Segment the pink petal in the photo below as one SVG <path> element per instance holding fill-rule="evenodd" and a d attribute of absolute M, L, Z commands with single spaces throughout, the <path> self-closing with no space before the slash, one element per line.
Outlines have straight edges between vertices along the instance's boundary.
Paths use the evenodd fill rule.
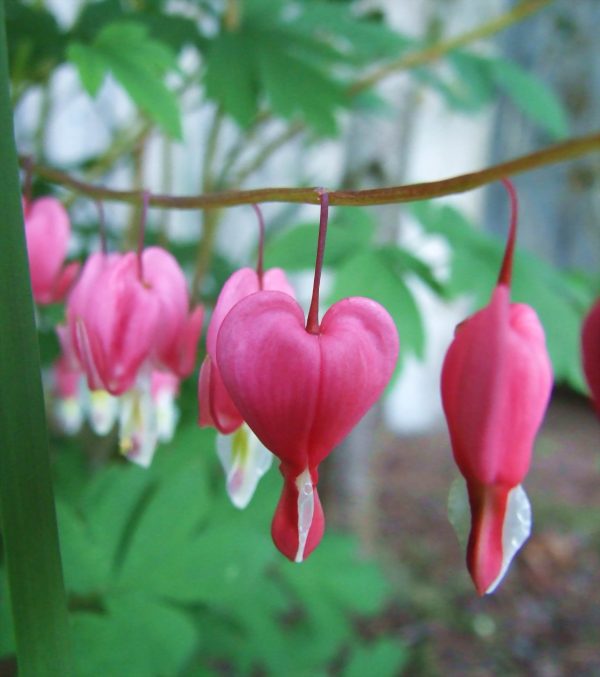
<path fill-rule="evenodd" d="M 312 487 L 313 510 L 304 543 L 301 543 L 299 524 L 302 520 L 300 513 L 301 507 L 300 489 L 293 472 L 289 474 L 289 469 L 282 465 L 281 471 L 284 477 L 284 483 L 281 496 L 272 523 L 271 532 L 273 541 L 282 554 L 292 561 L 300 562 L 305 560 L 317 546 L 321 540 L 325 530 L 325 518 L 316 487 L 317 479 L 315 475 Z"/>
<path fill-rule="evenodd" d="M 521 483 L 529 467 L 534 439 L 543 417 L 550 395 L 552 384 L 552 371 L 545 345 L 543 330 L 533 309 L 520 304 L 510 305 L 508 288 L 501 284 L 494 292 L 490 304 L 461 325 L 445 359 L 442 375 L 442 399 L 450 433 L 455 460 L 466 479 L 483 484 L 504 484 L 510 488 Z"/>
<path fill-rule="evenodd" d="M 47 303 L 53 300 L 53 291 L 56 279 L 67 253 L 68 241 L 70 234 L 70 222 L 67 212 L 59 201 L 52 197 L 43 197 L 32 202 L 25 210 L 25 230 L 34 298 L 39 302 Z"/>
<path fill-rule="evenodd" d="M 204 427 L 209 426 L 215 427 L 222 434 L 227 435 L 232 433 L 243 424 L 243 420 L 231 399 L 222 381 L 220 374 L 208 354 L 202 364 L 199 379 L 199 417 L 198 421 L 199 425 Z"/>
<path fill-rule="evenodd" d="M 310 464 L 309 449 L 311 430 L 316 417 L 321 369 L 321 354 L 317 337 L 306 332 L 304 325 L 304 313 L 295 300 L 282 292 L 267 291 L 248 296 L 239 302 L 224 319 L 217 340 L 217 357 L 224 383 L 243 418 L 267 448 L 295 469 L 297 476 Z"/>

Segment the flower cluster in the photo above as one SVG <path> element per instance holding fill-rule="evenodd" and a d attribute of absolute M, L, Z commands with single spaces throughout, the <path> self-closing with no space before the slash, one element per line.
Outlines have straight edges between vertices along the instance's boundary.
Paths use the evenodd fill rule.
<path fill-rule="evenodd" d="M 319 320 L 319 289 L 328 217 L 328 196 L 322 191 L 320 226 L 312 301 L 306 318 L 282 269 L 263 270 L 264 225 L 259 210 L 260 239 L 257 269 L 243 268 L 232 274 L 221 290 L 208 325 L 205 356 L 198 377 L 199 425 L 217 429 L 217 453 L 225 471 L 227 491 L 235 507 L 245 508 L 275 455 L 283 478 L 282 492 L 270 529 L 276 547 L 290 560 L 301 562 L 315 549 L 324 534 L 325 520 L 318 493 L 319 466 L 381 395 L 395 369 L 400 342 L 393 320 L 384 308 L 370 298 L 347 298 L 335 304 Z M 143 467 L 150 464 L 157 442 L 171 438 L 178 417 L 175 402 L 181 380 L 193 373 L 204 314 L 202 306 L 192 308 L 185 277 L 174 256 L 158 246 L 133 252 L 92 254 L 82 267 L 65 261 L 71 224 L 64 209 L 53 197 L 23 203 L 34 298 L 40 305 L 66 299 L 66 320 L 57 330 L 63 353 L 54 365 L 54 387 L 58 416 L 66 431 L 75 432 L 86 418 L 97 434 L 107 434 L 118 420 L 121 452 Z M 447 353 L 441 375 L 441 394 L 455 460 L 464 478 L 472 517 L 466 564 L 480 595 L 494 590 L 531 530 L 531 507 L 521 485 L 529 468 L 534 441 L 551 394 L 552 374 L 543 329 L 532 307 L 509 301 L 517 222 L 517 199 L 511 182 L 504 181 L 511 199 L 512 215 L 504 260 L 489 304 L 459 325 Z M 587 317 L 582 334 L 583 366 L 598 413 L 600 398 L 600 306 L 598 302 Z"/>

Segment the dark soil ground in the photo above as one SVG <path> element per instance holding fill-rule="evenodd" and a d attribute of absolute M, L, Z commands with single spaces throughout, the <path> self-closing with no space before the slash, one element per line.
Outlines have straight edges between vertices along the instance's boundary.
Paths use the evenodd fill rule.
<path fill-rule="evenodd" d="M 600 423 L 586 400 L 561 392 L 555 396 L 538 439 L 533 464 L 525 484 L 533 508 L 534 526 L 531 538 L 517 556 L 502 585 L 494 594 L 480 599 L 474 591 L 464 565 L 464 554 L 447 519 L 447 490 L 456 475 L 445 430 L 425 437 L 391 440 L 373 462 L 376 506 L 372 513 L 377 536 L 374 545 L 394 577 L 400 600 L 369 630 L 374 633 L 391 632 L 400 636 L 412 647 L 412 660 L 405 674 L 480 677 L 491 675 L 525 675 L 539 677 L 600 676 Z"/>

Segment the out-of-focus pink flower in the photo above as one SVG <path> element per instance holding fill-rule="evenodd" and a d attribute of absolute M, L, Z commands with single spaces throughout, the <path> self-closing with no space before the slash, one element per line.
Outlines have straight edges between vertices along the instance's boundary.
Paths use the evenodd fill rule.
<path fill-rule="evenodd" d="M 243 419 L 232 400 L 222 380 L 217 361 L 217 336 L 222 323 L 227 314 L 241 299 L 262 290 L 280 291 L 294 298 L 294 291 L 282 270 L 277 268 L 265 271 L 262 277 L 262 283 L 256 271 L 249 268 L 243 268 L 232 274 L 221 290 L 210 321 L 206 336 L 207 354 L 202 365 L 199 378 L 199 425 L 204 426 L 213 426 L 222 434 L 231 434 L 242 425 Z"/>
<path fill-rule="evenodd" d="M 600 416 L 600 299 L 592 307 L 585 319 L 582 326 L 581 344 L 583 369 L 591 394 L 592 401 L 596 411 Z"/>
<path fill-rule="evenodd" d="M 67 253 L 71 227 L 67 212 L 59 201 L 52 197 L 43 197 L 29 203 L 23 199 L 23 206 L 27 246 L 33 295 L 36 302 L 41 305 L 61 301 L 76 278 L 79 268 L 79 263 L 64 264 Z"/>
<path fill-rule="evenodd" d="M 552 386 L 552 370 L 546 347 L 543 329 L 534 310 L 527 305 L 510 303 L 510 280 L 516 228 L 516 199 L 509 183 L 508 187 L 513 203 L 513 218 L 503 266 L 489 305 L 459 325 L 444 362 L 441 380 L 441 393 L 455 460 L 466 481 L 471 513 L 471 528 L 467 552 L 467 565 L 479 595 L 493 591 L 504 575 L 512 558 L 530 532 L 530 505 L 520 485 L 529 469 L 534 441 L 548 403 Z"/>
<path fill-rule="evenodd" d="M 176 259 L 167 251 L 158 247 L 149 247 L 143 253 L 144 281 L 158 297 L 160 302 L 160 330 L 158 334 L 155 355 L 159 368 L 168 369 L 181 379 L 190 375 L 194 368 L 198 341 L 200 336 L 204 314 L 203 307 L 198 306 L 190 312 L 189 307 L 189 296 L 185 277 Z"/>
<path fill-rule="evenodd" d="M 272 524 L 272 536 L 277 547 L 291 560 L 303 561 L 322 539 L 324 519 L 316 488 L 319 464 L 348 433 L 378 398 L 392 375 L 398 354 L 398 335 L 393 321 L 385 309 L 372 300 L 361 298 L 345 299 L 332 306 L 314 332 L 306 330 L 303 310 L 292 297 L 279 291 L 262 291 L 248 296 L 237 303 L 223 319 L 217 338 L 217 360 L 224 384 L 241 415 L 264 445 L 280 459 L 284 483 L 283 493 Z"/>
<path fill-rule="evenodd" d="M 140 279 L 137 256 L 133 253 L 108 255 L 93 254 L 85 264 L 80 280 L 71 293 L 67 309 L 67 319 L 75 352 L 87 376 L 89 388 L 93 390 L 104 389 L 114 395 L 120 395 L 132 387 L 142 364 L 148 360 L 156 348 L 159 326 L 169 332 L 168 318 L 161 317 L 161 302 L 153 288 Z"/>

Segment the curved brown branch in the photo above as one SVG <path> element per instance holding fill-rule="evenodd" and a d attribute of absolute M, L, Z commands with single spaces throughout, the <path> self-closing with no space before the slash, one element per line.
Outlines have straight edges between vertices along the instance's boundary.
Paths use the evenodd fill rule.
<path fill-rule="evenodd" d="M 392 187 L 353 191 L 328 191 L 331 206 L 369 206 L 407 202 L 434 198 L 468 191 L 508 176 L 512 176 L 545 166 L 571 160 L 590 153 L 600 151 L 600 132 L 590 135 L 571 139 L 530 154 L 474 172 L 436 181 Z M 319 204 L 318 190 L 310 187 L 300 188 L 273 187 L 269 188 L 217 192 L 194 196 L 178 196 L 151 194 L 149 202 L 151 206 L 176 209 L 200 209 L 272 202 Z M 50 182 L 95 199 L 139 204 L 141 197 L 140 191 L 121 191 L 92 185 L 81 181 L 60 170 L 41 165 L 33 164 L 32 169 L 39 176 Z M 21 156 L 20 161 L 22 168 L 27 164 L 27 158 Z"/>

